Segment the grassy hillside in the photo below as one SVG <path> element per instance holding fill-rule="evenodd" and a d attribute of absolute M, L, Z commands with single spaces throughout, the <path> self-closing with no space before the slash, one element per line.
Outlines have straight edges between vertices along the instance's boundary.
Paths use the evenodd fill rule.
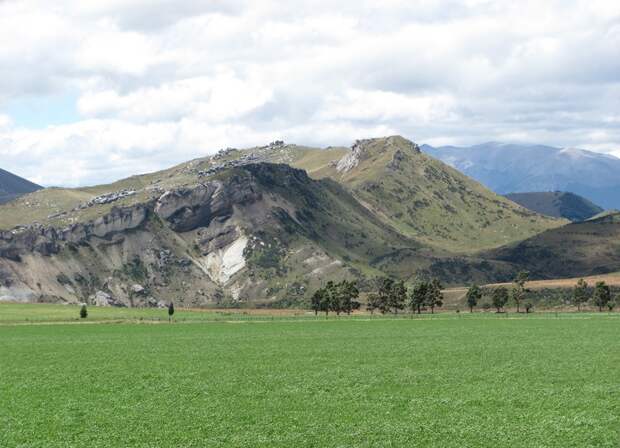
<path fill-rule="evenodd" d="M 522 208 L 494 193 L 445 164 L 419 151 L 416 146 L 404 138 L 396 136 L 361 141 L 350 157 L 357 160 L 352 168 L 338 170 L 335 160 L 329 161 L 321 168 L 311 167 L 315 176 L 326 176 L 336 180 L 349 188 L 359 200 L 382 219 L 402 233 L 436 247 L 453 252 L 469 253 L 478 250 L 504 245 L 561 225 L 564 221 L 548 218 Z M 305 159 L 293 161 L 294 166 L 305 168 Z"/>
<path fill-rule="evenodd" d="M 543 192 L 515 193 L 507 194 L 506 197 L 512 201 L 530 210 L 545 215 L 558 218 L 564 218 L 574 222 L 586 220 L 603 212 L 602 208 L 583 197 L 569 192 L 556 192 Z"/>
<path fill-rule="evenodd" d="M 614 213 L 583 222 L 570 224 L 556 229 L 552 229 L 518 243 L 502 248 L 490 251 L 483 256 L 507 262 L 523 269 L 529 270 L 535 277 L 542 279 L 563 278 L 610 273 L 620 271 L 620 213 Z"/>

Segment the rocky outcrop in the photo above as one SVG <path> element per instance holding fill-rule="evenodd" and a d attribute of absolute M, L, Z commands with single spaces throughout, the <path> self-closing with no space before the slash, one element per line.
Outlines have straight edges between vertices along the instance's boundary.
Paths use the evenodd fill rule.
<path fill-rule="evenodd" d="M 368 140 L 357 140 L 351 148 L 351 151 L 347 154 L 337 163 L 336 168 L 338 172 L 343 173 L 347 172 L 351 170 L 357 166 L 363 158 L 365 154 L 365 142 L 368 142 Z"/>
<path fill-rule="evenodd" d="M 351 151 L 338 161 L 336 168 L 338 172 L 345 173 L 358 166 L 360 162 L 368 158 L 373 153 L 379 153 L 396 150 L 392 164 L 390 168 L 397 167 L 400 160 L 402 160 L 407 152 L 420 153 L 420 149 L 418 145 L 400 136 L 391 136 L 383 139 L 369 139 L 357 140 L 351 148 Z"/>
<path fill-rule="evenodd" d="M 148 216 L 148 205 L 139 204 L 131 207 L 115 207 L 108 214 L 88 223 L 82 224 L 76 224 L 61 230 L 38 224 L 34 224 L 9 231 L 0 232 L 0 257 L 7 258 L 18 262 L 23 254 L 33 252 L 44 256 L 48 256 L 58 253 L 65 243 L 72 243 L 79 244 L 88 240 L 92 237 L 106 238 L 110 236 L 140 227 L 146 220 Z"/>
<path fill-rule="evenodd" d="M 91 303 L 96 306 L 108 307 L 109 306 L 124 307 L 125 305 L 120 301 L 113 297 L 109 294 L 103 291 L 98 291 L 93 295 L 89 297 L 90 304 Z"/>
<path fill-rule="evenodd" d="M 29 226 L 10 231 L 0 232 L 0 257 L 7 258 L 14 261 L 19 261 L 22 254 L 29 252 L 36 252 L 42 255 L 47 256 L 57 253 L 59 249 L 59 236 L 57 231 L 53 228 L 45 227 L 39 224 L 34 224 Z"/>
<path fill-rule="evenodd" d="M 262 197 L 251 178 L 246 176 L 234 176 L 224 181 L 212 181 L 193 188 L 182 188 L 166 192 L 158 200 L 155 206 L 155 213 L 161 218 L 167 221 L 172 229 L 178 232 L 187 232 L 200 227 L 208 227 L 215 218 L 223 222 L 231 216 L 235 205 L 242 205 L 257 201 Z"/>

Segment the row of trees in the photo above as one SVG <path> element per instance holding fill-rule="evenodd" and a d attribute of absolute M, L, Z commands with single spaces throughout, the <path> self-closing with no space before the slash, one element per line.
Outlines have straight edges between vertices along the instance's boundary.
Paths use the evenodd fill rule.
<path fill-rule="evenodd" d="M 433 314 L 436 307 L 441 307 L 443 303 L 442 285 L 438 279 L 433 279 L 429 281 L 421 280 L 416 281 L 412 287 L 408 289 L 403 281 L 398 281 L 388 278 L 380 278 L 378 282 L 377 292 L 369 294 L 366 308 L 372 315 L 376 309 L 383 314 L 391 312 L 395 314 L 407 308 L 412 312 L 421 313 L 422 309 L 430 309 Z"/>
<path fill-rule="evenodd" d="M 338 283 L 330 281 L 323 287 L 317 290 L 311 298 L 311 307 L 314 311 L 316 316 L 320 312 L 325 312 L 326 316 L 332 311 L 339 315 L 343 312 L 349 314 L 353 311 L 360 308 L 360 302 L 357 300 L 359 296 L 359 291 L 355 282 L 344 280 Z"/>
<path fill-rule="evenodd" d="M 611 288 L 603 281 L 598 281 L 592 289 L 584 279 L 580 279 L 574 287 L 571 302 L 580 311 L 582 306 L 590 302 L 601 311 L 607 307 L 611 312 L 617 303 L 612 297 Z M 501 312 L 511 298 L 517 306 L 517 312 L 520 312 L 520 308 L 526 297 L 527 290 L 525 286 L 529 278 L 528 272 L 519 272 L 513 281 L 512 287 L 510 291 L 504 286 L 500 286 L 492 290 L 491 295 L 491 301 L 490 305 L 496 308 L 497 312 Z M 474 284 L 468 290 L 466 296 L 467 303 L 471 313 L 480 302 L 483 297 L 483 291 L 479 286 Z M 529 313 L 533 307 L 532 302 L 526 302 L 525 307 L 526 313 Z"/>
<path fill-rule="evenodd" d="M 377 291 L 369 294 L 366 309 L 373 314 L 376 310 L 383 314 L 388 313 L 397 314 L 407 308 L 419 314 L 424 309 L 430 309 L 433 314 L 436 307 L 441 307 L 443 303 L 442 284 L 436 279 L 429 281 L 417 281 L 409 290 L 402 280 L 398 281 L 390 278 L 379 278 L 377 282 Z M 311 299 L 311 307 L 316 314 L 323 311 L 327 315 L 332 311 L 338 315 L 345 313 L 350 314 L 353 310 L 360 309 L 359 292 L 355 282 L 344 280 L 338 283 L 331 281 L 314 293 Z"/>
<path fill-rule="evenodd" d="M 580 312 L 582 306 L 590 302 L 602 312 L 605 307 L 612 311 L 616 304 L 616 301 L 612 298 L 611 289 L 604 281 L 600 281 L 595 284 L 594 289 L 591 288 L 583 278 L 578 281 L 573 290 L 572 302 Z"/>
<path fill-rule="evenodd" d="M 516 303 L 517 309 L 519 313 L 521 305 L 525 299 L 527 290 L 525 285 L 529 278 L 529 272 L 523 271 L 518 273 L 513 282 L 511 292 L 504 286 L 500 286 L 494 289 L 491 294 L 491 305 L 496 308 L 497 312 L 501 312 L 511 298 Z M 471 313 L 479 303 L 483 296 L 483 291 L 479 286 L 474 284 L 468 290 L 466 296 L 467 303 Z M 525 305 L 526 313 L 529 313 L 533 307 L 532 303 L 528 301 Z"/>

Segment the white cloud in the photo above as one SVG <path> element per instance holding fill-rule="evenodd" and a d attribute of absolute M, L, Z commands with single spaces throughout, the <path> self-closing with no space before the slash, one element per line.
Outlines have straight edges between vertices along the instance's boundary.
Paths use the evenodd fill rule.
<path fill-rule="evenodd" d="M 259 144 L 278 138 L 309 144 L 347 144 L 357 138 L 399 133 L 422 142 L 464 144 L 503 139 L 582 147 L 620 155 L 620 123 L 617 108 L 620 96 L 620 3 L 614 0 L 485 1 L 481 0 L 292 1 L 288 2 L 236 0 L 191 1 L 171 0 L 113 0 L 102 2 L 23 0 L 0 2 L 0 73 L 0 167 L 26 174 L 39 183 L 73 185 L 108 181 L 140 171 L 153 170 L 228 146 Z M 72 123 L 33 130 L 12 114 L 12 105 L 24 98 L 70 94 L 78 97 L 76 109 L 81 117 Z"/>
<path fill-rule="evenodd" d="M 11 126 L 12 122 L 11 118 L 9 116 L 2 114 L 0 114 L 0 130 L 7 129 Z"/>

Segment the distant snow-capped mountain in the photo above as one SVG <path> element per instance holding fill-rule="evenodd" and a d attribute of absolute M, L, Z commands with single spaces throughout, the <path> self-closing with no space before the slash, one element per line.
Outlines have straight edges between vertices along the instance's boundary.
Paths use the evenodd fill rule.
<path fill-rule="evenodd" d="M 568 191 L 582 196 L 606 208 L 620 208 L 620 158 L 609 155 L 573 148 L 559 148 L 541 145 L 513 144 L 492 142 L 466 147 L 447 146 L 437 147 L 422 145 L 422 150 L 441 160 L 480 182 L 500 194 L 527 192 L 556 191 Z"/>

